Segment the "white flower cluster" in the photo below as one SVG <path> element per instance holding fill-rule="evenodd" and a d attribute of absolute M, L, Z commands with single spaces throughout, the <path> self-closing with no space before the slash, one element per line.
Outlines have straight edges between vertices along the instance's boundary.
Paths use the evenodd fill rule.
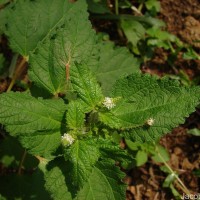
<path fill-rule="evenodd" d="M 65 133 L 62 137 L 61 135 L 61 139 L 64 146 L 68 146 L 72 145 L 75 140 L 71 135 L 67 133 L 68 134 Z"/>
<path fill-rule="evenodd" d="M 107 109 L 111 109 L 115 107 L 116 105 L 113 100 L 113 99 L 109 97 L 105 97 L 105 98 L 103 102 L 104 107 L 109 108 Z"/>
<path fill-rule="evenodd" d="M 146 121 L 146 123 L 147 125 L 152 126 L 154 124 L 155 120 L 156 119 L 150 118 Z"/>

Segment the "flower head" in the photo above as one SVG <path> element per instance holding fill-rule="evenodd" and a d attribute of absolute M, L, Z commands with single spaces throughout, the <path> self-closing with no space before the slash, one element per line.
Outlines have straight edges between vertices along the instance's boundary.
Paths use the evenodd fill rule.
<path fill-rule="evenodd" d="M 116 105 L 114 102 L 113 98 L 107 97 L 106 96 L 103 102 L 104 107 L 109 108 L 107 109 L 111 109 L 115 107 Z"/>
<path fill-rule="evenodd" d="M 152 126 L 154 124 L 155 120 L 156 119 L 150 118 L 146 121 L 146 123 L 147 125 Z"/>
<path fill-rule="evenodd" d="M 72 145 L 75 140 L 72 136 L 73 135 L 71 135 L 67 133 L 68 134 L 65 133 L 62 137 L 61 135 L 61 139 L 64 146 L 68 146 Z"/>

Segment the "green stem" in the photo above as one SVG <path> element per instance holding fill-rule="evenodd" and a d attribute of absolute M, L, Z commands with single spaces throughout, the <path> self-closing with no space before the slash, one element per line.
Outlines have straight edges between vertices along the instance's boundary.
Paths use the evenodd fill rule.
<path fill-rule="evenodd" d="M 18 170 L 17 174 L 20 175 L 21 175 L 21 173 L 24 161 L 27 153 L 25 149 L 22 156 L 22 157 L 20 161 Z"/>
<path fill-rule="evenodd" d="M 190 192 L 181 180 L 173 170 L 167 163 L 159 152 L 157 148 L 157 145 L 156 147 L 156 151 L 158 155 L 164 164 L 169 170 L 171 173 L 172 175 L 173 173 L 175 177 L 178 182 L 179 185 L 182 190 L 185 194 L 190 195 L 191 193 Z"/>
<path fill-rule="evenodd" d="M 118 15 L 119 15 L 119 5 L 118 0 L 115 0 L 115 14 Z"/>
<path fill-rule="evenodd" d="M 138 10 L 141 14 L 142 8 L 143 10 L 143 5 L 145 4 L 141 3 L 138 8 Z"/>
<path fill-rule="evenodd" d="M 14 86 L 15 83 L 17 79 L 21 74 L 22 73 L 24 68 L 24 64 L 26 63 L 26 59 L 24 56 L 21 61 L 17 67 L 16 66 L 16 70 L 13 76 L 10 84 L 8 88 L 7 87 L 7 92 L 11 91 L 13 86 Z"/>

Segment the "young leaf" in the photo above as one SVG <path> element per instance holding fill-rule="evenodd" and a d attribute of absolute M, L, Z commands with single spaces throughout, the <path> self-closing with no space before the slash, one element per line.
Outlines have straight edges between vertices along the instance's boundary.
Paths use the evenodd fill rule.
<path fill-rule="evenodd" d="M 121 20 L 121 26 L 126 36 L 126 37 L 128 40 L 133 46 L 134 47 L 136 47 L 139 40 L 144 38 L 146 30 L 144 26 L 139 22 L 135 20 Z"/>
<path fill-rule="evenodd" d="M 96 45 L 97 51 L 93 53 L 96 54 L 99 59 L 97 59 L 95 63 L 91 63 L 95 60 L 91 57 L 91 59 L 87 62 L 89 68 L 94 72 L 96 76 L 98 81 L 101 83 L 101 87 L 103 92 L 105 95 L 109 95 L 111 91 L 112 87 L 116 80 L 125 75 L 128 75 L 135 72 L 139 71 L 139 63 L 137 59 L 133 57 L 133 55 L 129 52 L 127 48 L 119 47 L 114 47 L 114 44 L 111 42 L 105 42 L 101 41 Z"/>
<path fill-rule="evenodd" d="M 62 100 L 50 100 L 36 99 L 28 94 L 24 93 L 14 92 L 7 93 L 1 94 L 0 99 L 0 123 L 5 125 L 7 131 L 9 131 L 12 136 L 20 136 L 22 142 L 26 148 L 31 149 L 32 153 L 49 153 L 55 150 L 60 143 L 60 135 L 61 123 L 66 107 Z"/>
<path fill-rule="evenodd" d="M 68 126 L 70 129 L 79 130 L 83 128 L 85 117 L 83 105 L 82 106 L 81 102 L 77 101 L 74 101 L 70 102 L 68 106 L 69 106 L 69 108 L 67 114 L 67 122 Z"/>
<path fill-rule="evenodd" d="M 72 200 L 71 194 L 68 191 L 65 180 L 65 177 L 62 172 L 60 168 L 59 170 L 59 167 L 55 167 L 49 171 L 45 174 L 45 182 L 46 180 L 45 186 L 47 190 L 51 195 L 51 197 L 55 200 Z"/>
<path fill-rule="evenodd" d="M 151 157 L 155 162 L 165 162 L 169 161 L 170 157 L 168 152 L 167 149 L 166 150 L 163 146 L 159 145 L 156 145 L 155 147 L 155 151 Z"/>
<path fill-rule="evenodd" d="M 86 139 L 88 140 L 77 140 L 71 147 L 71 148 L 66 150 L 65 155 L 65 159 L 68 160 L 69 160 L 69 164 L 71 171 L 71 175 L 72 183 L 79 188 L 83 187 L 84 183 L 87 181 L 88 177 L 91 172 L 93 167 L 98 159 L 99 155 L 99 152 L 97 146 L 96 148 L 96 143 L 92 140 Z"/>
<path fill-rule="evenodd" d="M 102 102 L 103 96 L 101 90 L 101 89 L 94 76 L 87 67 L 86 65 L 81 65 L 75 64 L 71 69 L 70 71 L 70 75 L 71 81 L 73 88 L 78 94 L 78 95 L 83 102 L 84 103 L 88 106 L 88 110 L 96 109 L 95 108 L 96 106 Z"/>
<path fill-rule="evenodd" d="M 7 35 L 9 36 L 10 45 L 15 52 L 19 53 L 25 57 L 27 57 L 30 53 L 30 51 L 34 52 L 37 48 L 39 43 L 43 41 L 47 38 L 50 37 L 53 32 L 64 24 L 66 17 L 70 15 L 70 14 L 77 5 L 75 2 L 75 4 L 71 3 L 67 0 L 61 0 L 57 1 L 55 0 L 50 0 L 46 1 L 46 0 L 35 1 L 27 0 L 28 1 L 22 0 L 18 0 L 14 5 L 12 9 L 9 14 Z M 82 3 L 77 3 L 82 5 Z"/>
<path fill-rule="evenodd" d="M 92 30 L 90 21 L 88 19 L 88 14 L 86 10 L 86 6 L 83 1 L 78 1 L 72 13 L 72 9 L 67 13 L 67 17 L 64 22 L 62 29 L 58 30 L 55 35 L 51 38 L 48 37 L 44 42 L 38 45 L 38 49 L 35 53 L 31 54 L 30 61 L 31 67 L 29 73 L 30 79 L 36 83 L 40 87 L 45 89 L 54 95 L 60 92 L 65 92 L 67 83 L 70 77 L 69 72 L 75 61 L 80 63 L 85 61 L 89 59 L 92 51 L 93 53 L 93 44 L 95 41 L 95 35 L 93 30 Z"/>
<path fill-rule="evenodd" d="M 145 75 L 139 74 L 134 74 L 122 79 L 117 82 L 114 88 L 113 95 L 116 97 L 120 97 L 131 103 L 127 103 L 120 105 L 118 109 L 117 106 L 113 109 L 113 115 L 121 120 L 125 120 L 133 124 L 146 121 L 146 124 L 146 125 L 135 128 L 132 131 L 125 133 L 125 137 L 131 139 L 141 141 L 153 141 L 157 139 L 163 135 L 163 134 L 171 131 L 171 129 L 184 122 L 184 118 L 194 111 L 199 102 L 200 96 L 200 87 L 193 87 L 189 88 L 181 87 L 178 82 L 170 81 L 168 78 L 158 79 L 154 76 Z M 147 124 L 150 119 L 152 120 L 153 124 Z M 127 108 L 124 106 L 129 105 Z"/>
<path fill-rule="evenodd" d="M 190 134 L 191 134 L 195 136 L 200 136 L 200 130 L 196 128 L 192 128 L 194 129 L 190 129 L 186 132 Z"/>
<path fill-rule="evenodd" d="M 136 159 L 135 157 L 137 166 L 141 166 L 147 162 L 148 160 L 148 156 L 146 152 L 141 150 L 139 150 L 136 155 Z"/>
<path fill-rule="evenodd" d="M 89 177 L 87 182 L 80 191 L 77 196 L 77 200 L 83 200 L 81 199 L 88 200 L 102 199 L 105 200 L 120 200 L 125 199 L 125 197 L 126 185 L 122 183 L 121 179 L 125 176 L 124 175 L 117 166 L 114 165 L 114 162 L 109 162 L 101 161 L 103 162 L 98 162 L 94 168 L 93 168 L 92 172 Z"/>

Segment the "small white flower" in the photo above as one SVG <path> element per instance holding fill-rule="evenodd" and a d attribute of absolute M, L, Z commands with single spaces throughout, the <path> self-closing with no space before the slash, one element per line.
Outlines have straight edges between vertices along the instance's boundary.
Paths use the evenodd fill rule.
<path fill-rule="evenodd" d="M 67 133 L 68 134 L 65 133 L 62 137 L 61 135 L 61 139 L 64 146 L 68 146 L 72 145 L 75 140 L 71 135 Z"/>
<path fill-rule="evenodd" d="M 156 119 L 150 118 L 146 121 L 146 123 L 147 125 L 152 126 L 154 124 L 155 120 Z"/>
<path fill-rule="evenodd" d="M 109 108 L 107 109 L 111 109 L 115 107 L 116 105 L 113 100 L 113 99 L 109 97 L 105 97 L 105 98 L 103 102 L 104 107 Z"/>

